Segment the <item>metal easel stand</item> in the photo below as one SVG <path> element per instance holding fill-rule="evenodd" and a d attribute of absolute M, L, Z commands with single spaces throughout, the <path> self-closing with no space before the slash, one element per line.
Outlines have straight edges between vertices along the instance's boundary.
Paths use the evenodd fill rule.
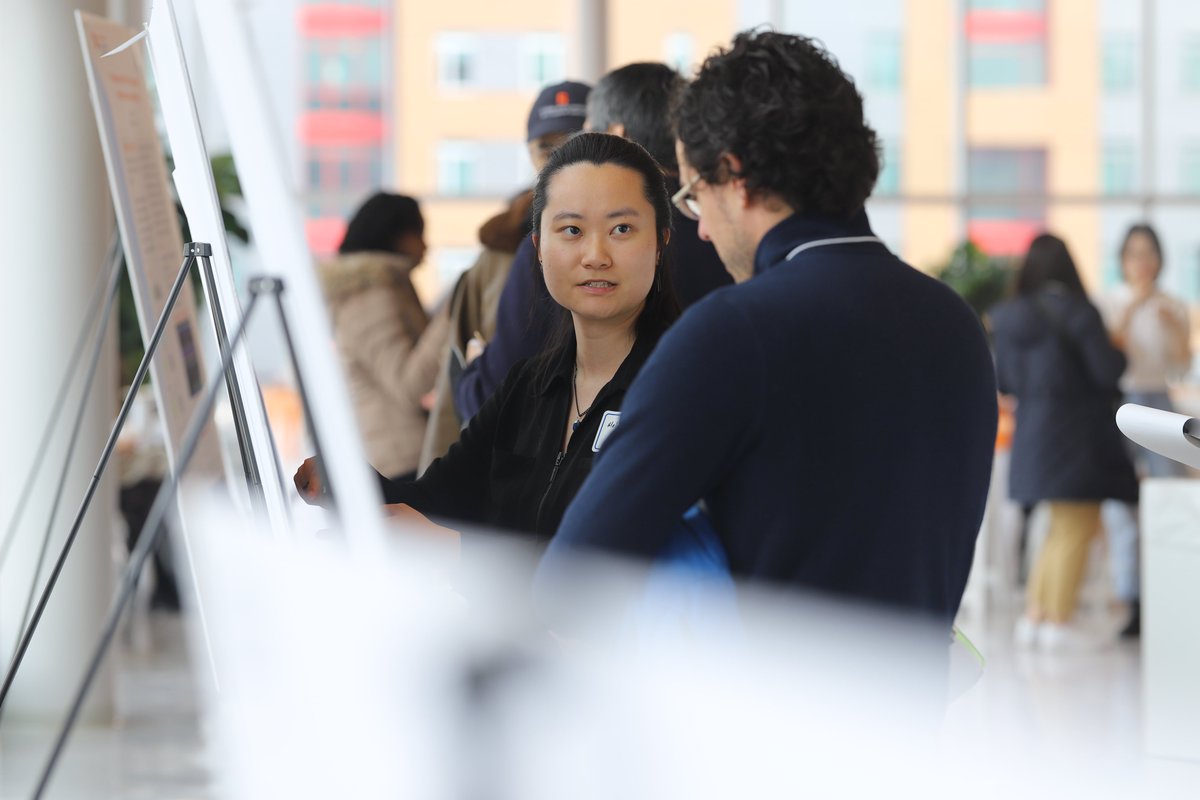
<path fill-rule="evenodd" d="M 101 346 L 118 290 L 121 266 L 119 236 L 115 233 L 106 256 L 107 271 L 100 277 L 62 379 L 24 485 L 0 546 L 0 570 L 2 570 L 42 465 L 63 409 L 72 380 L 78 372 L 79 363 L 90 334 L 95 327 L 97 340 L 87 371 L 88 377 L 81 391 L 80 404 L 74 427 L 77 432 L 86 407 L 86 398 L 90 391 L 96 363 L 102 351 Z M 69 463 L 75 444 L 75 436 L 72 437 L 64 460 Z M 100 324 L 96 327 L 97 314 L 102 307 Z M 56 514 L 58 495 L 50 515 Z"/>
<path fill-rule="evenodd" d="M 28 603 L 22 620 L 29 619 L 23 626 L 11 660 L 0 685 L 0 719 L 15 678 L 38 626 L 105 471 L 138 392 L 193 265 L 200 259 L 207 264 L 212 248 L 206 243 L 193 242 L 185 245 L 183 261 L 130 386 L 59 555 L 38 601 L 31 609 Z M 220 342 L 224 377 L 228 383 L 232 370 L 232 358 L 230 345 L 223 335 L 224 325 L 219 309 L 219 302 L 210 298 Z M 41 554 L 31 586 L 30 601 L 33 598 L 51 535 L 54 517 L 53 513 L 44 538 Z M 243 439 L 239 433 L 243 461 L 253 461 L 247 450 L 250 444 L 248 438 Z M 55 510 L 65 482 L 61 480 L 55 502 Z M 103 337 L 98 337 L 97 349 Z"/>
<path fill-rule="evenodd" d="M 138 576 L 162 534 L 165 517 L 178 489 L 180 478 L 194 454 L 208 418 L 212 412 L 224 373 L 231 363 L 230 351 L 241 341 L 260 295 L 273 294 L 290 355 L 297 370 L 297 381 L 305 414 L 311 409 L 295 356 L 295 349 L 282 300 L 283 283 L 279 278 L 266 277 L 252 279 L 249 284 L 250 300 L 230 343 L 230 349 L 222 353 L 222 366 L 210 379 L 203 396 L 189 423 L 174 472 L 161 486 L 122 577 L 121 584 L 109 610 L 100 638 L 33 794 L 34 799 L 43 797 L 91 686 L 114 639 L 122 615 L 135 590 Z M 314 439 L 319 454 L 319 443 Z"/>

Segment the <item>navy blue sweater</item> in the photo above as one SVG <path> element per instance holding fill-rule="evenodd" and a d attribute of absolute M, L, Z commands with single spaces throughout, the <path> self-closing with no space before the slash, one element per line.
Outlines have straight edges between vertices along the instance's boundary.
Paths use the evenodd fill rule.
<path fill-rule="evenodd" d="M 475 415 L 517 362 L 535 356 L 545 348 L 562 310 L 550 296 L 540 273 L 535 250 L 528 236 L 519 247 L 499 301 L 496 332 L 482 355 L 466 367 L 455 389 L 454 402 L 461 419 L 468 420 Z M 672 280 L 681 307 L 685 309 L 714 289 L 731 284 L 732 280 L 710 243 L 699 239 L 697 223 L 678 214 L 673 214 L 672 235 L 667 248 Z M 678 190 L 678 186 L 668 179 L 668 191 Z"/>
<path fill-rule="evenodd" d="M 627 394 L 620 422 L 565 517 L 541 567 L 546 572 L 571 549 L 590 547 L 649 557 L 657 556 L 684 510 L 704 498 L 735 575 L 863 599 L 950 619 L 960 604 L 988 491 L 997 419 L 995 374 L 983 329 L 970 308 L 946 286 L 910 267 L 877 243 L 822 246 L 785 259 L 798 244 L 825 238 L 871 235 L 865 212 L 848 222 L 792 216 L 769 231 L 756 252 L 755 277 L 743 284 L 719 290 L 695 306 L 667 333 Z"/>

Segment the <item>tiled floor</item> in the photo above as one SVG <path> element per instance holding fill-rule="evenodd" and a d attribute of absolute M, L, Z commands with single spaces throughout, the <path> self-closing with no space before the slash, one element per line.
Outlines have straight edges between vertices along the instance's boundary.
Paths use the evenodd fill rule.
<path fill-rule="evenodd" d="M 170 798 L 205 800 L 214 797 L 202 739 L 189 656 L 180 617 L 153 613 L 137 620 L 133 645 L 127 630 L 117 651 L 116 692 L 118 719 L 113 727 L 79 726 L 71 736 L 47 796 L 57 798 L 127 798 L 131 800 Z M 19 724 L 7 719 L 0 726 L 0 799 L 30 797 L 57 731 L 55 727 Z"/>
<path fill-rule="evenodd" d="M 1012 617 L 1002 612 L 991 618 L 975 641 L 987 659 L 986 672 L 978 684 L 952 704 L 947 716 L 944 738 L 948 758 L 994 753 L 984 769 L 998 777 L 1017 766 L 1043 765 L 1083 777 L 1089 787 L 1127 786 L 1112 797 L 1192 798 L 1200 781 L 1200 763 L 1189 764 L 1145 757 L 1142 746 L 1142 707 L 1140 650 L 1138 641 L 1120 641 L 1108 649 L 1086 654 L 1054 654 L 1016 650 L 1012 644 Z M 1093 796 L 1081 787 L 1078 793 L 1061 796 Z"/>
<path fill-rule="evenodd" d="M 1112 796 L 1167 798 L 1200 797 L 1200 764 L 1145 758 L 1141 748 L 1141 673 L 1137 643 L 1127 643 L 1092 655 L 1062 656 L 1015 652 L 1010 643 L 1011 620 L 1001 611 L 972 634 L 988 659 L 985 677 L 950 708 L 945 729 L 947 758 L 978 758 L 980 753 L 1007 753 L 1061 764 L 1073 764 L 1111 786 L 1128 788 Z M 141 623 L 141 647 L 131 647 L 127 635 L 118 654 L 118 725 L 109 729 L 81 728 L 73 736 L 48 796 L 75 798 L 219 798 L 207 764 L 187 651 L 179 618 L 155 615 Z M 0 798 L 28 797 L 54 731 L 6 722 L 0 726 Z M 998 756 L 980 768 L 979 784 L 1005 773 L 1004 757 Z M 972 787 L 964 787 L 965 796 L 977 794 Z M 1020 786 L 1020 776 L 1005 776 Z"/>

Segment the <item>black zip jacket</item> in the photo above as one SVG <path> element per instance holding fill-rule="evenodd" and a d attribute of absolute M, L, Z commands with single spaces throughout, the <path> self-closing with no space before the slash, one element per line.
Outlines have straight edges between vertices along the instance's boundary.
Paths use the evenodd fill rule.
<path fill-rule="evenodd" d="M 518 362 L 445 455 L 434 461 L 420 478 L 414 481 L 396 481 L 380 477 L 385 503 L 406 503 L 425 515 L 461 521 L 532 536 L 538 544 L 546 544 L 555 533 L 565 511 L 589 473 L 603 437 L 599 437 L 602 423 L 607 430 L 613 428 L 626 392 L 662 334 L 642 334 L 608 385 L 604 386 L 563 453 L 562 442 L 568 418 L 574 418 L 572 378 L 575 358 L 574 347 L 567 348 L 547 364 L 544 356 Z"/>

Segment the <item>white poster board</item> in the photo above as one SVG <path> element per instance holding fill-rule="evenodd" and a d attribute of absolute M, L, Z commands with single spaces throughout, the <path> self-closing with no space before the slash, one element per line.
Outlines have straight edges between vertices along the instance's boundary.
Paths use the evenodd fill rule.
<path fill-rule="evenodd" d="M 1124 404 L 1117 410 L 1116 421 L 1119 428 L 1129 439 L 1145 448 L 1191 467 L 1200 469 L 1200 420 L 1176 413 L 1134 404 Z"/>
<path fill-rule="evenodd" d="M 212 244 L 213 286 L 206 286 L 209 297 L 217 297 L 230 335 L 239 326 L 242 316 L 217 192 L 172 8 L 168 4 L 162 13 L 152 16 L 149 28 L 150 52 L 158 97 L 174 161 L 175 187 L 185 210 L 193 240 Z M 285 535 L 290 527 L 284 481 L 256 377 L 245 345 L 234 351 L 233 365 L 249 437 L 262 487 L 265 509 L 275 535 Z M 272 324 L 270 309 L 259 309 L 259 326 Z"/>
<path fill-rule="evenodd" d="M 216 87 L 256 241 L 271 243 L 259 253 L 268 273 L 282 279 L 287 287 L 282 299 L 297 347 L 297 368 L 309 395 L 313 428 L 321 443 L 326 469 L 336 497 L 343 532 L 353 551 L 372 560 L 385 550 L 380 491 L 364 454 L 344 379 L 336 355 L 327 312 L 305 236 L 298 198 L 289 188 L 280 144 L 260 71 L 253 58 L 245 23 L 232 0 L 208 0 L 195 6 L 203 45 Z M 167 18 L 174 22 L 169 0 L 153 0 L 150 27 L 153 48 L 162 46 L 158 34 Z"/>
<path fill-rule="evenodd" d="M 143 341 L 147 343 L 183 261 L 182 235 L 171 194 L 161 140 L 156 129 L 140 48 L 133 47 L 106 58 L 100 57 L 137 35 L 137 31 L 93 15 L 75 12 L 92 99 Z M 173 472 L 189 419 L 199 401 L 207 374 L 204 365 L 195 297 L 190 282 L 184 285 L 149 369 L 164 428 L 168 462 Z M 210 418 L 188 470 L 188 476 L 212 478 L 222 475 L 219 441 Z"/>

